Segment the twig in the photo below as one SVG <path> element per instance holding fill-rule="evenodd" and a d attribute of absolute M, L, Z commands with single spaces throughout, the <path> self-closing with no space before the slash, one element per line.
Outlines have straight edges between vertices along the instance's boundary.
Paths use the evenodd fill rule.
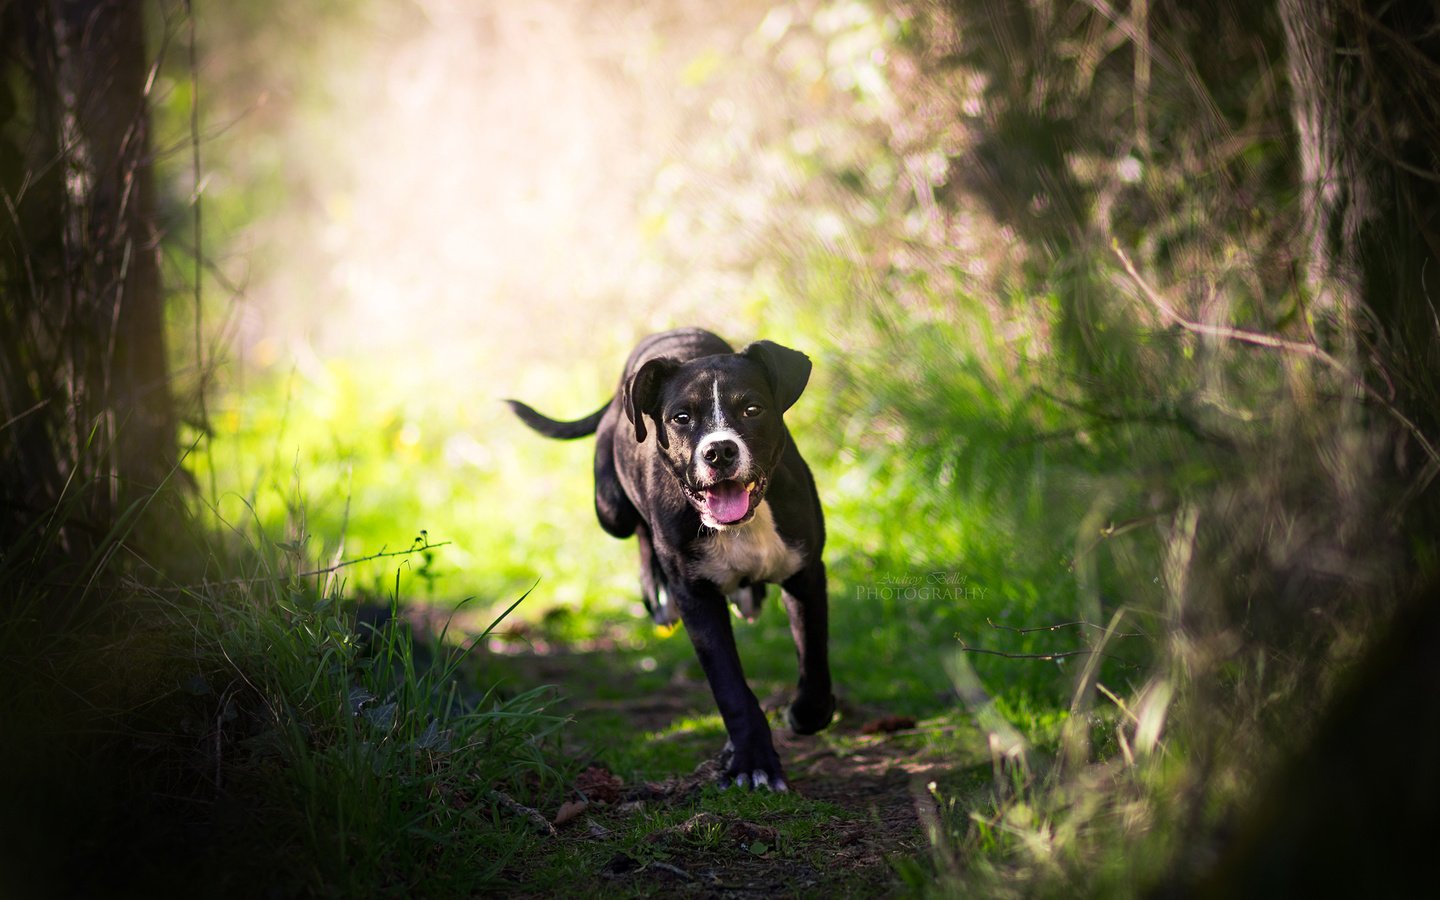
<path fill-rule="evenodd" d="M 693 876 L 687 872 L 673 865 L 656 860 L 652 860 L 645 868 L 658 869 L 677 876 L 685 880 L 693 880 Z"/>
<path fill-rule="evenodd" d="M 340 563 L 315 570 L 298 573 L 295 577 L 302 578 L 328 574 L 339 569 L 378 559 L 409 555 L 431 549 L 451 545 L 450 540 L 437 543 L 424 543 L 405 550 L 395 551 L 381 551 L 369 556 L 348 560 L 341 561 Z"/>
<path fill-rule="evenodd" d="M 1123 660 L 1114 654 L 1104 654 L 1096 649 L 1062 649 L 1051 654 L 1013 654 L 1003 649 L 987 649 L 983 647 L 972 647 L 964 641 L 960 641 L 960 651 L 969 654 L 984 654 L 988 657 L 1003 657 L 1007 660 L 1037 660 L 1052 662 L 1070 657 L 1101 657 L 1128 665 L 1136 665 L 1128 660 Z"/>
<path fill-rule="evenodd" d="M 1105 630 L 1105 626 L 1101 626 L 1095 623 L 1084 621 L 1076 621 L 1056 624 L 1052 625 L 1023 628 L 996 623 L 987 617 L 986 622 L 993 628 L 1022 634 L 1046 631 L 1053 632 L 1061 628 L 1074 627 L 1085 627 Z M 1112 635 L 1116 637 L 1150 637 L 1145 632 L 1136 632 Z"/>
<path fill-rule="evenodd" d="M 409 555 L 431 549 L 451 545 L 450 540 L 436 543 L 427 543 L 404 550 L 392 551 L 381 551 L 371 555 L 342 561 L 323 568 L 297 573 L 292 577 L 305 578 L 330 574 L 345 568 L 375 560 Z M 189 592 L 203 586 L 243 586 L 263 583 L 275 580 L 275 576 L 241 577 L 205 582 L 201 585 L 181 585 L 170 587 L 154 587 L 150 590 L 177 593 Z"/>
<path fill-rule="evenodd" d="M 1112 412 L 1066 398 L 1042 388 L 1036 387 L 1031 392 L 1086 416 L 1098 424 L 1130 425 L 1134 424 L 1171 427 L 1179 429 L 1198 439 L 1232 451 L 1236 449 L 1235 442 L 1224 436 L 1208 431 L 1191 417 L 1178 410 L 1130 411 Z"/>
<path fill-rule="evenodd" d="M 1215 337 L 1231 339 L 1258 346 L 1274 349 L 1317 360 L 1349 380 L 1384 409 L 1411 434 L 1434 463 L 1440 464 L 1440 454 L 1415 424 L 1366 381 L 1316 344 L 1292 341 L 1267 334 L 1226 326 L 1212 325 L 1191 320 L 1183 316 L 1166 301 L 1141 275 L 1117 241 L 1112 241 L 1112 249 L 1127 272 L 1146 298 L 1171 322 L 1190 332 Z"/>
<path fill-rule="evenodd" d="M 489 795 L 491 799 L 507 810 L 529 820 L 539 832 L 552 837 L 556 835 L 556 829 L 538 810 L 525 806 L 514 799 L 504 792 L 499 790 L 491 790 Z"/>
<path fill-rule="evenodd" d="M 1129 708 L 1122 698 L 1118 696 L 1104 685 L 1097 682 L 1095 686 L 1097 690 L 1111 700 L 1123 714 L 1133 722 L 1138 723 L 1138 718 Z"/>
<path fill-rule="evenodd" d="M 0 425 L 0 431 L 7 429 L 22 419 L 39 410 L 50 403 L 51 398 L 46 398 L 41 400 L 29 408 L 15 415 Z"/>

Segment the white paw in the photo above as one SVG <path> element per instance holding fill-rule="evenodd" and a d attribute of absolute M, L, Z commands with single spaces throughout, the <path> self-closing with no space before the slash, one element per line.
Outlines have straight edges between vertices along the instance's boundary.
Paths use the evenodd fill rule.
<path fill-rule="evenodd" d="M 652 617 L 656 624 L 666 626 L 675 624 L 679 618 L 677 610 L 671 599 L 668 591 L 662 586 L 657 588 L 656 595 L 656 609 Z"/>
<path fill-rule="evenodd" d="M 754 589 L 750 586 L 745 586 L 737 589 L 728 595 L 728 600 L 747 622 L 754 622 L 760 613 L 760 604 L 756 602 Z"/>
<path fill-rule="evenodd" d="M 772 781 L 764 770 L 757 770 L 752 773 L 741 773 L 736 776 L 733 783 L 734 786 L 742 789 L 765 790 L 781 793 L 788 791 L 788 786 L 783 778 L 777 777 Z"/>

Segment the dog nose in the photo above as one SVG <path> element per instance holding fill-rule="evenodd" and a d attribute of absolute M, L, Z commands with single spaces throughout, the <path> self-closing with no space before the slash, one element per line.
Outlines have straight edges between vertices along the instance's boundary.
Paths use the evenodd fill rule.
<path fill-rule="evenodd" d="M 717 440 L 707 445 L 702 452 L 702 456 L 705 461 L 716 468 L 721 468 L 733 464 L 738 454 L 738 448 L 735 442 L 730 440 Z"/>

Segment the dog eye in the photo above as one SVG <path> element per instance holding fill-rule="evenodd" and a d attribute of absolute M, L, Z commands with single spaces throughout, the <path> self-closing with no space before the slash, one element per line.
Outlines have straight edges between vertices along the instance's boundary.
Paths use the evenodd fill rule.
<path fill-rule="evenodd" d="M 763 412 L 763 408 L 755 404 L 749 404 L 744 409 L 742 414 L 746 417 L 754 417 L 759 415 Z"/>
<path fill-rule="evenodd" d="M 690 423 L 691 415 L 687 412 L 677 412 L 671 418 L 672 422 L 678 425 L 685 425 Z"/>

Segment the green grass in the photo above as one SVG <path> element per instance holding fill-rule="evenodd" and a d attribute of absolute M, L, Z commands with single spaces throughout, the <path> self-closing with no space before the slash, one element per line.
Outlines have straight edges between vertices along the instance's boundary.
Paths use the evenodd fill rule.
<path fill-rule="evenodd" d="M 948 704 L 941 660 L 957 641 L 1013 653 L 1076 650 L 1075 633 L 1021 635 L 996 627 L 1072 621 L 1078 616 L 1070 560 L 1076 549 L 1073 525 L 1049 526 L 1081 515 L 1057 502 L 1057 485 L 1077 471 L 1094 477 L 1106 460 L 1037 437 L 1061 417 L 1054 406 L 1035 400 L 1030 383 L 983 355 L 1000 355 L 984 309 L 977 304 L 956 314 L 981 342 L 951 366 L 953 330 L 919 322 L 835 321 L 776 305 L 764 333 L 803 349 L 816 360 L 811 387 L 787 417 L 816 475 L 827 517 L 834 663 L 844 690 L 855 699 L 920 715 Z M 481 610 L 499 611 L 507 598 L 535 588 L 516 616 L 546 638 L 572 641 L 610 633 L 633 643 L 648 635 L 638 608 L 633 544 L 605 537 L 592 519 L 589 441 L 547 442 L 513 422 L 493 398 L 438 390 L 433 397 L 408 397 L 393 388 L 398 373 L 339 360 L 307 376 L 276 369 L 252 381 L 244 396 L 217 400 L 219 433 L 201 464 L 203 484 L 213 464 L 221 481 L 218 514 L 229 521 L 255 512 L 270 536 L 283 541 L 296 517 L 291 498 L 302 497 L 308 555 L 325 560 L 341 550 L 350 558 L 408 546 L 423 528 L 430 542 L 445 543 L 424 567 L 420 597 L 444 606 L 471 595 Z M 515 393 L 558 415 L 579 414 L 606 397 L 625 349 L 597 347 L 565 373 L 548 362 Z M 751 675 L 766 681 L 787 677 L 792 664 L 783 612 L 774 591 L 757 628 L 740 627 Z M 1062 700 L 1069 673 L 1063 666 L 975 658 L 981 674 Z M 349 570 L 356 586 L 382 591 L 388 563 Z"/>
<path fill-rule="evenodd" d="M 353 618 L 331 608 L 330 602 L 296 593 L 269 601 L 269 613 L 230 615 L 220 649 L 235 674 L 251 679 L 261 705 L 251 710 L 254 734 L 244 739 L 244 759 L 234 777 L 259 797 L 264 832 L 284 870 L 301 874 L 306 892 L 339 896 L 370 894 L 408 896 L 421 889 L 451 896 L 482 889 L 496 879 L 524 832 L 520 825 L 498 818 L 492 790 L 534 793 L 560 781 L 541 749 L 544 737 L 562 722 L 543 712 L 549 693 L 540 688 L 502 701 L 459 678 L 461 653 L 451 650 L 427 668 L 417 669 L 414 645 L 406 629 L 391 625 L 362 644 Z"/>
<path fill-rule="evenodd" d="M 703 875 L 703 867 L 723 865 L 737 857 L 754 859 L 762 871 L 797 862 L 822 870 L 832 847 L 826 836 L 839 822 L 852 820 L 846 812 L 830 804 L 806 800 L 793 794 L 749 793 L 711 788 L 705 789 L 686 803 L 626 813 L 603 813 L 591 818 L 604 834 L 599 840 L 563 840 L 532 859 L 516 887 L 543 895 L 574 893 L 577 873 L 602 873 L 623 859 L 626 872 L 655 863 L 687 867 L 696 875 Z M 670 896 L 675 884 L 666 874 L 655 877 L 601 882 L 604 892 L 613 896 Z"/>
<path fill-rule="evenodd" d="M 631 784 L 687 774 L 725 740 L 684 631 L 665 636 L 640 616 L 633 544 L 611 540 L 592 521 L 589 441 L 547 442 L 510 420 L 501 405 L 472 391 L 407 392 L 403 374 L 375 362 L 333 360 L 290 371 L 276 365 L 212 405 L 218 429 L 196 463 L 200 483 L 218 482 L 212 521 L 238 535 L 268 594 L 262 599 L 205 600 L 224 657 L 254 682 L 267 734 L 252 769 L 281 839 L 274 849 L 311 890 L 374 887 L 399 894 L 444 870 L 443 892 L 502 883 L 539 889 L 606 851 L 651 858 L 623 829 L 590 848 L 564 848 L 545 862 L 526 825 L 487 802 L 486 791 L 502 787 L 553 810 L 574 767 L 597 761 Z M 832 665 L 839 695 L 852 718 L 905 714 L 922 721 L 918 734 L 891 739 L 918 757 L 944 760 L 962 774 L 938 787 L 956 805 L 947 840 L 1002 859 L 1013 853 L 994 826 L 972 818 L 979 785 L 993 781 L 984 732 L 957 698 L 953 659 L 960 652 L 993 702 L 988 713 L 1016 727 L 1042 759 L 1059 757 L 1070 733 L 1085 734 L 1101 759 L 1116 754 L 1115 716 L 1105 704 L 1071 723 L 1073 685 L 1092 641 L 1117 609 L 1154 607 L 1157 542 L 1145 527 L 1124 526 L 1146 511 L 1128 507 L 1136 479 L 1116 445 L 1134 436 L 1088 423 L 1044 391 L 1046 347 L 999 338 L 992 306 L 961 296 L 879 315 L 853 295 L 854 273 L 830 259 L 790 298 L 772 303 L 763 335 L 805 350 L 816 363 L 810 387 L 786 419 L 815 473 L 827 519 Z M 457 667 L 441 646 L 439 670 L 419 670 L 394 632 L 380 635 L 380 659 L 357 643 L 345 604 L 354 597 L 395 598 L 448 610 L 465 597 L 468 622 L 489 623 L 528 590 L 525 600 L 481 644 L 586 655 L 560 679 L 484 651 Z M 605 397 L 626 348 L 616 345 L 537 364 L 538 374 L 492 385 L 560 416 L 584 413 Z M 758 622 L 735 627 L 748 676 L 761 697 L 788 696 L 795 677 L 794 650 L 775 588 Z M 1133 635 L 1108 642 L 1097 680 L 1120 697 L 1136 688 L 1153 647 Z M 744 817 L 752 802 L 779 802 L 796 823 L 831 814 L 795 799 L 757 801 L 722 793 L 664 816 L 704 810 Z M 698 700 L 638 728 L 630 700 L 665 696 L 678 677 Z M 415 547 L 413 555 L 380 558 L 305 579 L 289 574 Z M 842 758 L 864 742 L 842 735 L 819 739 Z M 819 853 L 797 833 L 785 845 Z M 1122 633 L 1142 633 L 1132 616 Z M 491 863 L 462 865 L 476 853 Z"/>
<path fill-rule="evenodd" d="M 0 712 L 25 742 L 5 748 L 6 830 L 24 824 L 9 852 L 29 853 L 29 863 L 3 879 L 14 890 L 250 896 L 269 891 L 310 896 L 467 896 L 492 888 L 514 855 L 535 840 L 531 824 L 508 810 L 501 794 L 539 803 L 561 792 L 568 763 L 552 750 L 563 718 L 547 711 L 554 691 L 537 687 L 503 697 L 466 662 L 467 653 L 443 638 L 417 637 L 398 619 L 374 629 L 357 623 L 357 596 L 339 579 L 295 574 L 318 564 L 304 553 L 305 540 L 275 541 L 256 521 L 225 536 L 195 525 L 155 530 L 158 517 L 114 534 L 108 561 L 55 580 L 33 562 L 47 559 L 44 529 L 9 549 L 0 570 L 0 593 L 7 599 L 0 625 L 7 689 Z M 368 599 L 395 605 L 425 580 L 397 561 L 389 596 Z M 141 861 L 101 885 L 112 855 Z M 130 546 L 169 550 L 138 565 Z M 89 585 L 87 604 L 73 584 Z M 164 501 L 167 516 L 182 515 Z"/>
<path fill-rule="evenodd" d="M 557 838 L 544 837 L 505 798 L 552 816 L 583 766 L 597 763 L 632 785 L 686 776 L 725 740 L 685 632 L 658 631 L 639 615 L 633 545 L 608 539 L 592 521 L 588 442 L 546 442 L 504 419 L 501 410 L 391 391 L 383 368 L 332 362 L 321 376 L 271 371 L 241 395 L 215 399 L 217 431 L 197 462 L 198 482 L 219 488 L 189 537 L 190 577 L 149 575 L 128 588 L 161 639 L 148 652 L 166 663 L 146 669 L 154 715 L 191 723 L 167 746 L 195 770 L 188 792 L 232 826 L 226 846 L 202 848 L 194 862 L 229 872 L 216 892 L 242 894 L 253 883 L 319 896 L 459 896 L 508 889 L 558 893 L 623 857 L 637 863 L 735 864 L 752 856 L 825 870 L 830 826 L 864 817 L 805 797 L 711 791 L 629 812 L 597 807 Z M 1150 662 L 1166 545 L 1135 500 L 1147 483 L 1124 448 L 1144 435 L 1079 422 L 1067 406 L 1039 390 L 1038 350 L 998 339 L 987 306 L 966 298 L 876 317 L 852 300 L 841 276 L 808 284 L 833 310 L 823 325 L 801 305 L 776 305 L 771 337 L 804 348 L 816 362 L 810 389 L 786 418 L 815 473 L 828 521 L 832 665 L 846 726 L 813 744 L 841 761 L 867 753 L 877 739 L 907 758 L 937 762 L 933 855 L 922 846 L 896 856 L 885 889 L 900 879 L 916 892 L 1063 884 L 1068 877 L 1117 886 L 1155 875 L 1095 850 L 1108 835 L 1165 849 L 1170 831 L 1149 832 L 1147 816 L 1187 778 L 1181 741 L 1167 736 L 1146 767 L 1116 762 L 1140 751 L 1126 715 L 1144 714 L 1137 696 Z M 788 697 L 795 678 L 794 648 L 775 588 L 756 623 L 735 625 L 749 679 L 761 698 Z M 356 623 L 356 602 L 451 612 L 477 633 L 418 638 L 393 625 L 371 633 Z M 589 360 L 526 397 L 559 415 L 588 408 L 609 360 Z M 1127 611 L 1094 676 L 1129 712 L 1105 698 L 1071 707 L 1085 652 L 1121 608 Z M 1019 731 L 1030 748 L 1029 767 L 995 770 L 986 731 L 1002 723 Z M 862 722 L 885 714 L 915 717 L 915 732 L 879 739 L 850 733 Z M 731 834 L 735 822 L 775 829 L 758 853 Z M 992 702 L 969 709 L 956 697 L 979 686 Z M 653 879 L 623 882 L 639 895 L 664 888 Z M 20 617 L 0 637 L 23 646 Z M 651 715 L 636 710 L 645 700 L 674 701 Z M 1065 768 L 1077 747 L 1090 769 Z M 700 812 L 720 818 L 682 829 Z"/>

